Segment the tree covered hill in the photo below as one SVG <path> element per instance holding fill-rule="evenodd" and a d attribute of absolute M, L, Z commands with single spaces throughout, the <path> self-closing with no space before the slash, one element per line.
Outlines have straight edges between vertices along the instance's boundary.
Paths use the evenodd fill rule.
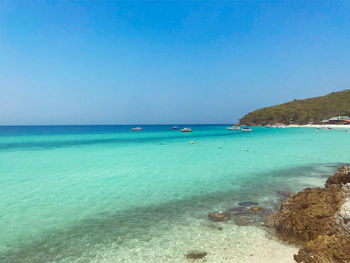
<path fill-rule="evenodd" d="M 319 121 L 330 118 L 333 116 L 342 115 L 350 116 L 350 89 L 338 92 L 333 92 L 325 96 L 318 97 L 301 100 L 296 100 L 286 103 L 270 107 L 267 107 L 256 110 L 247 114 L 240 119 L 240 125 L 263 125 L 279 123 L 287 124 L 291 123 L 304 124 L 310 121 Z"/>

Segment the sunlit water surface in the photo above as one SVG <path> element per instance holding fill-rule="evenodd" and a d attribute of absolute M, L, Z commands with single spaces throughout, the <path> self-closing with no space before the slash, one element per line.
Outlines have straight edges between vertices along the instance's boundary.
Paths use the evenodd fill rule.
<path fill-rule="evenodd" d="M 240 201 L 253 201 L 270 211 L 275 211 L 282 198 L 278 191 L 297 191 L 309 186 L 320 186 L 341 165 L 350 161 L 350 134 L 343 129 L 329 129 L 297 128 L 277 129 L 254 127 L 252 133 L 243 133 L 239 131 L 228 131 L 224 125 L 191 125 L 193 133 L 183 133 L 168 126 L 144 126 L 141 132 L 130 132 L 131 126 L 94 126 L 0 127 L 0 262 L 189 262 L 184 255 L 193 250 L 207 251 L 208 255 L 201 261 L 214 262 L 293 262 L 291 256 L 297 249 L 277 242 L 258 222 L 250 226 L 236 226 L 234 217 L 226 222 L 210 222 L 207 216 L 209 212 L 237 207 Z"/>

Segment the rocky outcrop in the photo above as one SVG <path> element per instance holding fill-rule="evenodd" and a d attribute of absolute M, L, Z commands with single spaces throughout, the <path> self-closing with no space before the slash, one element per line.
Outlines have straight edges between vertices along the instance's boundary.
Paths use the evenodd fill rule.
<path fill-rule="evenodd" d="M 348 232 L 350 235 L 350 199 L 349 197 L 341 207 L 339 212 L 336 218 L 336 223 L 341 226 L 342 226 L 344 230 Z"/>
<path fill-rule="evenodd" d="M 349 235 L 345 235 L 339 233 L 331 235 L 324 234 L 319 236 L 313 240 L 308 242 L 302 246 L 297 255 L 294 256 L 294 258 L 297 262 L 310 263 L 326 263 L 337 262 L 346 263 L 350 262 L 350 240 Z"/>
<path fill-rule="evenodd" d="M 316 188 L 308 188 L 292 196 L 284 201 L 275 219 L 275 227 L 277 236 L 282 240 L 298 244 L 313 240 L 319 235 L 326 233 L 334 234 L 335 228 L 335 214 L 339 209 L 343 201 L 343 195 L 338 185 L 333 185 L 326 189 Z"/>
<path fill-rule="evenodd" d="M 333 184 L 337 185 L 342 186 L 348 183 L 350 183 L 350 167 L 348 166 L 343 166 L 332 176 L 329 177 L 326 182 L 325 186 L 328 187 Z"/>
<path fill-rule="evenodd" d="M 277 236 L 284 241 L 300 245 L 302 246 L 295 258 L 296 262 L 313 263 L 350 263 L 350 167 L 341 167 L 336 174 L 328 178 L 324 188 L 308 188 L 296 194 L 292 195 L 282 203 L 280 210 L 274 218 L 273 223 Z"/>

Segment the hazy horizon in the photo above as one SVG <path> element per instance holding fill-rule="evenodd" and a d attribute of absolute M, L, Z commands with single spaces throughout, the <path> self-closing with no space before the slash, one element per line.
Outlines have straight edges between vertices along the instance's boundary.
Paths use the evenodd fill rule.
<path fill-rule="evenodd" d="M 135 123 L 125 124 L 106 124 L 100 123 L 102 124 L 95 123 L 97 124 L 37 124 L 19 125 L 21 124 L 15 125 L 10 125 L 12 124 L 6 125 L 0 125 L 0 126 L 5 127 L 24 127 L 28 126 L 32 127 L 36 126 L 40 127 L 41 126 L 45 127 L 50 126 L 138 126 L 136 125 L 143 126 L 162 126 L 181 125 L 199 125 L 203 126 L 207 125 L 209 126 L 222 125 L 230 125 L 233 123 L 169 123 L 159 124 L 155 123 L 151 124 Z"/>
<path fill-rule="evenodd" d="M 233 124 L 245 114 L 259 108 L 279 104 L 293 100 L 325 95 L 331 92 L 347 89 L 350 85 L 350 51 L 350 1 L 288 2 L 284 1 L 184 2 L 53 2 L 27 3 L 19 1 L 2 1 L 0 7 L 0 125 L 121 125 L 174 124 Z"/>

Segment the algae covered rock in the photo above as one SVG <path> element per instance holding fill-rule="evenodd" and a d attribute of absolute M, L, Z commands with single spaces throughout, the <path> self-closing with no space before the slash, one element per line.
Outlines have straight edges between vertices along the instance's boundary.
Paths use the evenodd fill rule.
<path fill-rule="evenodd" d="M 330 187 L 322 189 L 320 188 L 308 188 L 290 197 L 282 203 L 282 205 L 275 219 L 274 226 L 278 237 L 282 240 L 298 244 L 315 239 L 319 235 L 326 233 L 334 233 L 335 219 L 335 214 L 339 209 L 343 201 L 343 195 L 338 185 L 331 185 Z"/>
<path fill-rule="evenodd" d="M 282 240 L 292 243 L 301 245 L 299 252 L 293 258 L 300 263 L 350 263 L 350 257 L 350 167 L 342 167 L 332 176 L 328 178 L 324 188 L 308 188 L 296 194 L 292 195 L 282 203 L 281 207 L 276 216 L 272 218 L 276 234 Z"/>
<path fill-rule="evenodd" d="M 330 263 L 334 262 L 341 263 L 346 263 L 350 262 L 350 237 L 347 235 L 343 235 L 338 233 L 331 235 L 320 235 L 315 239 L 306 243 L 299 251 L 297 255 L 294 256 L 294 259 L 299 263 Z"/>
<path fill-rule="evenodd" d="M 346 166 L 343 166 L 332 176 L 329 177 L 326 182 L 325 187 L 329 187 L 331 185 L 335 184 L 341 186 L 346 185 L 344 184 L 350 183 L 350 167 Z"/>
<path fill-rule="evenodd" d="M 250 208 L 251 211 L 255 213 L 258 213 L 262 211 L 262 208 L 258 206 L 254 206 Z"/>
<path fill-rule="evenodd" d="M 230 219 L 231 217 L 231 215 L 227 212 L 213 212 L 208 214 L 208 218 L 213 221 L 226 221 Z"/>

